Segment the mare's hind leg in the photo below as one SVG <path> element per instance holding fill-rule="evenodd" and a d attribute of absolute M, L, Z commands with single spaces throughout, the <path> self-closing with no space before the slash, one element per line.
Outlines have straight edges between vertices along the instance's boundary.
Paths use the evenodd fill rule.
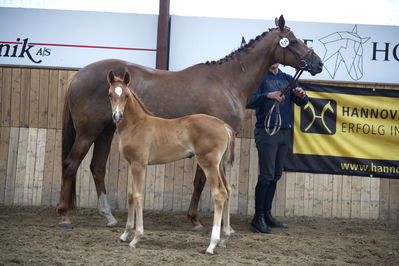
<path fill-rule="evenodd" d="M 206 177 L 204 172 L 200 166 L 198 164 L 197 168 L 196 173 L 194 180 L 194 189 L 191 200 L 189 208 L 187 215 L 191 221 L 194 227 L 194 230 L 198 232 L 204 232 L 204 229 L 198 218 L 198 206 L 201 194 L 204 188 L 206 181 Z"/>
<path fill-rule="evenodd" d="M 57 212 L 62 216 L 62 220 L 59 227 L 68 227 L 67 223 L 70 223 L 68 218 L 66 217 L 66 213 L 68 209 L 73 209 L 70 207 L 74 205 L 76 193 L 76 173 L 83 159 L 87 153 L 90 147 L 94 140 L 83 136 L 77 135 L 75 141 L 69 154 L 63 162 L 63 175 L 60 194 L 60 198 L 59 202 L 57 206 Z"/>
<path fill-rule="evenodd" d="M 90 167 L 93 177 L 96 188 L 98 199 L 98 208 L 101 215 L 104 215 L 107 220 L 107 226 L 113 226 L 117 224 L 117 221 L 112 214 L 110 206 L 107 198 L 105 184 L 104 180 L 106 171 L 106 164 L 110 150 L 111 145 L 113 136 L 115 131 L 115 127 L 112 123 L 104 129 L 104 130 L 97 138 L 94 145 L 93 155 Z"/>

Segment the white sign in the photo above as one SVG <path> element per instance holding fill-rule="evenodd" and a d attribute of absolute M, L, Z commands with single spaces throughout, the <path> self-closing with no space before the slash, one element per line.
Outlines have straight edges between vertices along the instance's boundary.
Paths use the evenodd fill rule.
<path fill-rule="evenodd" d="M 157 27 L 157 16 L 153 15 L 76 11 L 37 9 L 9 8 L 0 8 L 0 65 L 16 65 L 48 67 L 81 68 L 86 65 L 102 59 L 115 58 L 129 61 L 150 67 L 155 67 L 156 61 Z"/>
<path fill-rule="evenodd" d="M 324 66 L 323 72 L 313 77 L 309 73 L 305 73 L 300 77 L 304 79 L 327 80 L 355 82 L 390 83 L 399 83 L 399 26 L 382 26 L 324 23 L 298 22 L 292 22 L 286 17 L 286 23 L 298 37 L 305 41 L 323 60 Z M 243 36 L 247 42 L 263 32 L 275 27 L 274 21 L 235 19 L 192 17 L 172 16 L 169 70 L 178 70 L 199 63 L 220 59 L 239 47 Z M 284 71 L 293 74 L 295 69 L 287 66 Z"/>

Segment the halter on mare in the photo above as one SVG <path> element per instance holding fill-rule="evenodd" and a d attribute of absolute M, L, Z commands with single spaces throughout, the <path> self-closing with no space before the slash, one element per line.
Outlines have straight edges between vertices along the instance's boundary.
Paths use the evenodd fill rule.
<path fill-rule="evenodd" d="M 309 48 L 306 51 L 301 57 L 293 50 L 292 45 L 296 44 L 298 40 L 289 40 L 287 37 L 291 31 L 289 29 L 288 33 L 281 37 L 279 43 L 283 50 L 283 60 L 285 63 L 285 48 L 288 48 L 295 56 L 299 61 L 299 65 L 295 74 L 291 81 L 285 89 L 280 92 L 280 97 L 284 95 L 290 91 L 294 86 L 303 72 L 303 71 L 307 69 L 309 65 L 305 59 L 310 53 L 314 53 L 313 49 Z M 279 102 L 275 101 L 273 105 L 266 116 L 265 121 L 265 130 L 267 134 L 271 136 L 276 134 L 280 130 L 281 126 L 281 115 L 279 107 Z M 276 117 L 274 126 L 272 128 L 270 127 L 271 117 L 275 108 L 276 112 Z"/>

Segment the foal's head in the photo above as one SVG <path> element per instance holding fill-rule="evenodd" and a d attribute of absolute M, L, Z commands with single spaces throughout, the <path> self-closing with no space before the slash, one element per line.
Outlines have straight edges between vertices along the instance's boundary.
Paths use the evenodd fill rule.
<path fill-rule="evenodd" d="M 112 110 L 112 116 L 113 120 L 116 124 L 120 122 L 123 117 L 123 114 L 130 92 L 128 88 L 128 85 L 130 81 L 130 74 L 126 71 L 123 78 L 116 77 L 111 70 L 108 75 L 108 80 L 110 87 L 109 86 L 108 96 L 111 104 Z"/>

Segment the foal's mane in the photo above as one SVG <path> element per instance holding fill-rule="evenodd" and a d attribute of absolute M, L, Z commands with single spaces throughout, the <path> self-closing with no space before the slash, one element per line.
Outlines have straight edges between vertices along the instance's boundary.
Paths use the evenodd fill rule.
<path fill-rule="evenodd" d="M 257 43 L 271 31 L 275 29 L 275 28 L 266 31 L 259 35 L 255 38 L 250 40 L 248 43 L 241 47 L 235 50 L 223 58 L 216 61 L 208 61 L 203 64 L 210 65 L 221 64 L 229 62 L 229 61 L 234 59 L 237 56 L 248 50 L 250 48 L 251 48 Z"/>
<path fill-rule="evenodd" d="M 136 94 L 136 93 L 132 91 L 132 90 L 128 88 L 131 94 L 138 103 L 143 110 L 146 114 L 151 116 L 155 116 L 154 113 L 151 112 L 144 104 L 141 100 Z"/>
<path fill-rule="evenodd" d="M 151 111 L 147 109 L 147 108 L 133 90 L 128 87 L 128 85 L 124 84 L 123 79 L 118 77 L 115 77 L 115 82 L 118 82 L 124 85 L 127 89 L 129 94 L 137 101 L 139 105 L 146 114 L 151 116 L 155 116 Z"/>

